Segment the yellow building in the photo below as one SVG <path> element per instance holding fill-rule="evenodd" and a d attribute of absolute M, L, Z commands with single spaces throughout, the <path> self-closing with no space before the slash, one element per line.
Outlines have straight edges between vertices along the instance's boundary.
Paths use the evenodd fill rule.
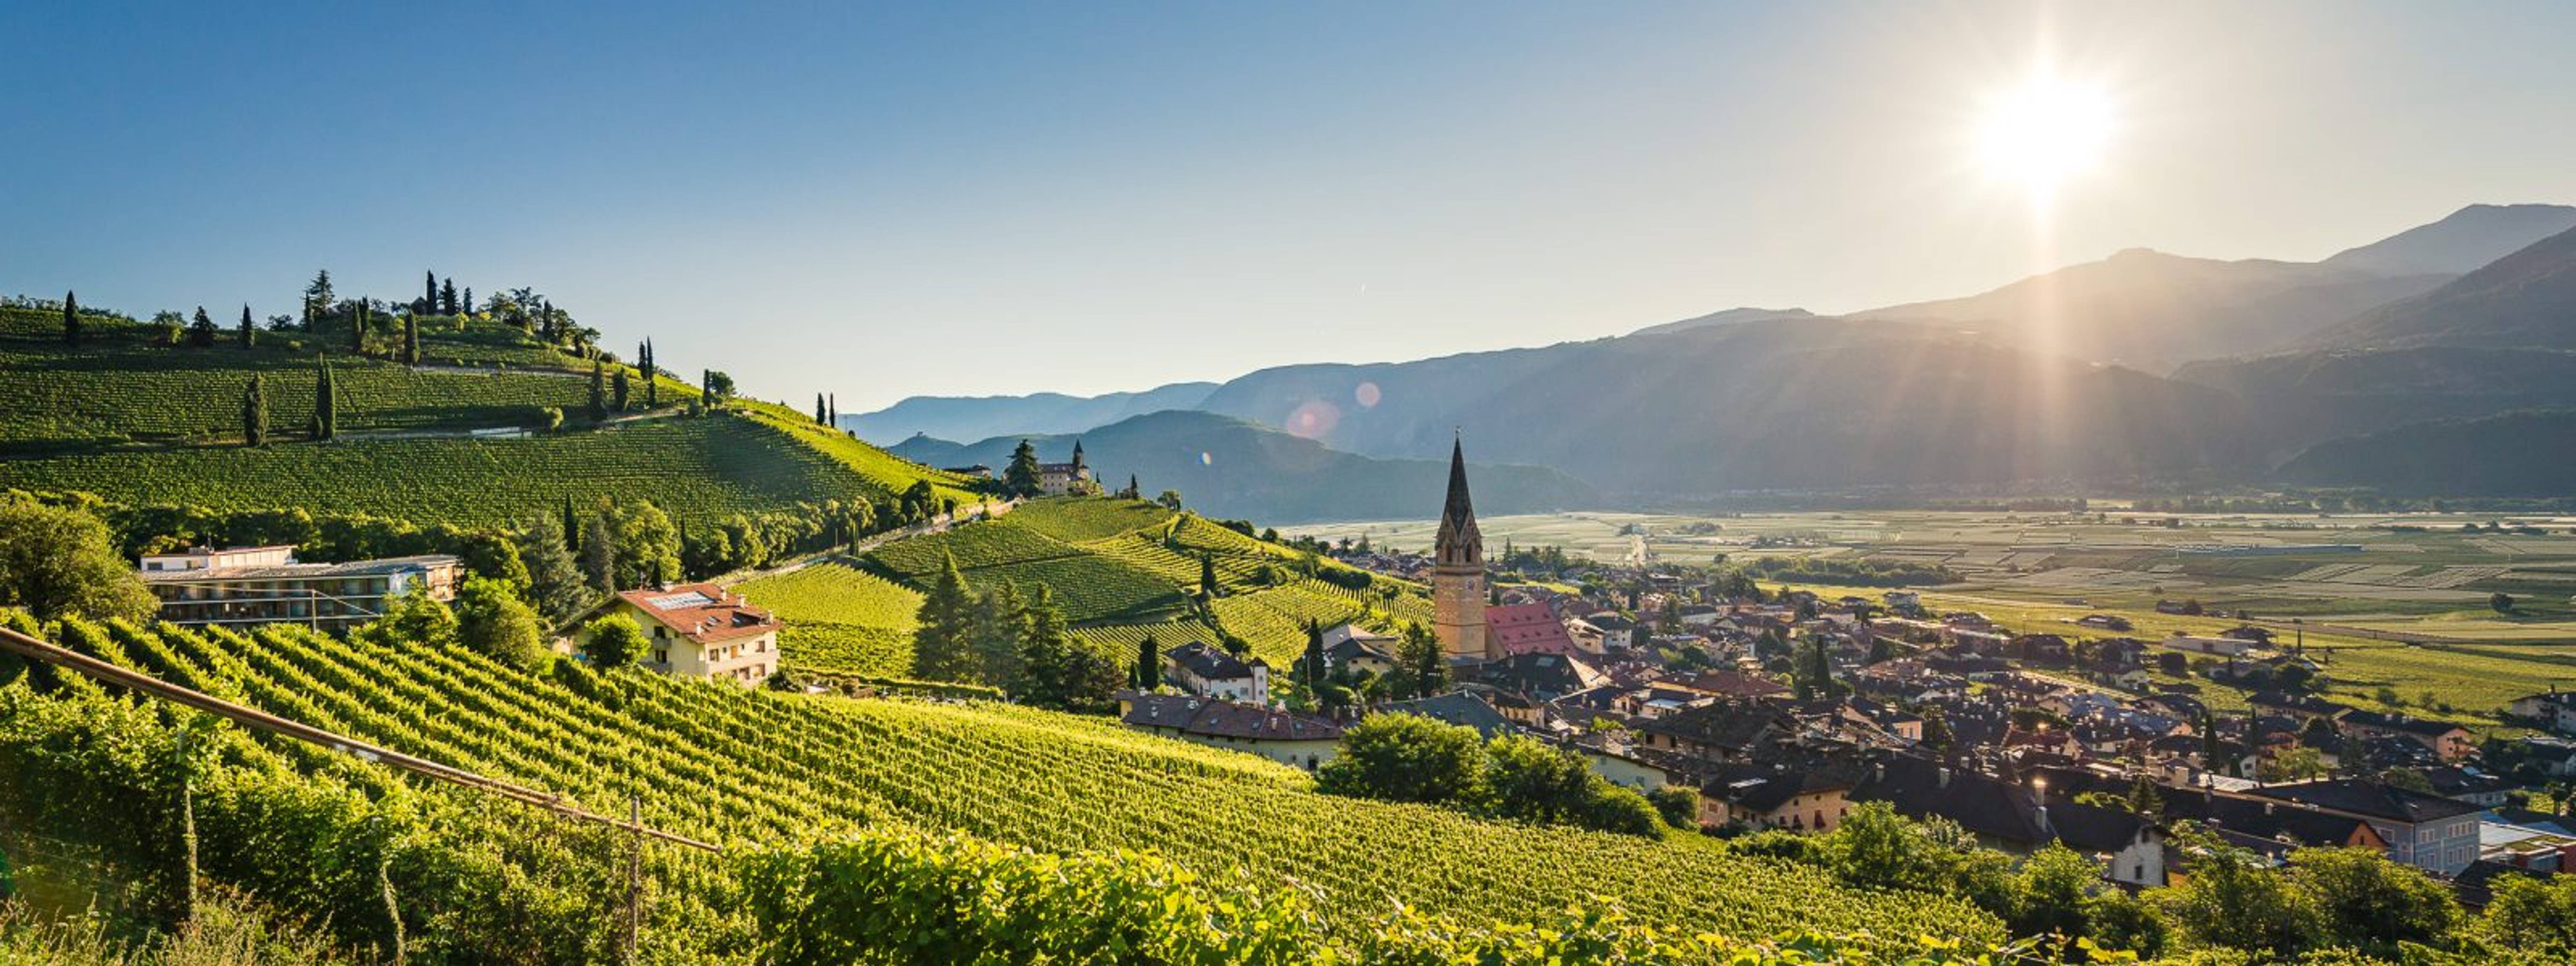
<path fill-rule="evenodd" d="M 588 616 L 621 615 L 634 621 L 648 640 L 648 653 L 636 657 L 638 664 L 672 675 L 728 680 L 752 687 L 766 680 L 779 666 L 777 638 L 783 622 L 712 582 L 623 591 Z M 588 644 L 586 628 L 576 633 L 576 646 Z"/>

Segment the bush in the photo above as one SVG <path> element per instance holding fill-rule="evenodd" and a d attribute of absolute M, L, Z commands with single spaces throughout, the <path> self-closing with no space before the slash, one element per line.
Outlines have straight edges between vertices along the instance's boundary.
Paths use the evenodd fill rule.
<path fill-rule="evenodd" d="M 583 629 L 583 651 L 593 666 L 602 671 L 618 668 L 634 662 L 650 645 L 640 627 L 630 618 L 622 614 L 608 614 L 588 622 Z"/>
<path fill-rule="evenodd" d="M 1666 823 L 1676 828 L 1688 829 L 1696 827 L 1699 803 L 1699 793 L 1688 785 L 1665 785 L 1648 794 L 1648 800 Z"/>
<path fill-rule="evenodd" d="M 1469 802 L 1482 793 L 1483 752 L 1475 730 L 1405 713 L 1383 713 L 1367 717 L 1346 731 L 1338 754 L 1318 770 L 1318 789 L 1330 794 L 1390 801 L 1447 804 Z"/>

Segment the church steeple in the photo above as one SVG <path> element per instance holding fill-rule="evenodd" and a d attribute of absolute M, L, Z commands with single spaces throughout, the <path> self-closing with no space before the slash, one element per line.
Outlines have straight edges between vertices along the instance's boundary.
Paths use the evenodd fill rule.
<path fill-rule="evenodd" d="M 1454 663 L 1496 660 L 1503 657 L 1485 619 L 1488 583 L 1482 556 L 1481 534 L 1475 519 L 1466 476 L 1462 441 L 1454 441 L 1446 499 L 1435 542 L 1435 561 L 1432 574 L 1435 635 L 1440 639 L 1445 657 Z"/>
<path fill-rule="evenodd" d="M 1453 452 L 1443 513 L 1436 536 L 1436 558 L 1440 564 L 1481 566 L 1481 535 L 1475 520 L 1463 456 L 1463 440 L 1453 440 Z"/>

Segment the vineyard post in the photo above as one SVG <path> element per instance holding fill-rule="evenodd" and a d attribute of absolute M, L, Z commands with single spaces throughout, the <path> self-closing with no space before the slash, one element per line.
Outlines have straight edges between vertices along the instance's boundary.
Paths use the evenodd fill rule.
<path fill-rule="evenodd" d="M 630 854 L 625 944 L 625 962 L 632 964 L 637 957 L 640 938 L 641 863 L 644 846 L 641 830 L 640 794 L 630 793 L 630 825 L 634 830 Z"/>
<path fill-rule="evenodd" d="M 198 907 L 198 874 L 199 842 L 193 815 L 193 768 L 188 756 L 188 729 L 184 722 L 177 732 L 177 747 L 182 783 L 182 834 L 184 854 L 182 908 L 183 922 L 193 922 Z"/>

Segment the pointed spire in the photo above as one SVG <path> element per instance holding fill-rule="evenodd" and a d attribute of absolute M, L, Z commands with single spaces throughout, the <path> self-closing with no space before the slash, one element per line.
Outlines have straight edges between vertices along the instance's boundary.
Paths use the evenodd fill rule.
<path fill-rule="evenodd" d="M 1482 566 L 1481 535 L 1475 521 L 1463 457 L 1463 442 L 1453 439 L 1453 451 L 1445 505 L 1435 540 L 1436 559 L 1443 564 Z"/>

